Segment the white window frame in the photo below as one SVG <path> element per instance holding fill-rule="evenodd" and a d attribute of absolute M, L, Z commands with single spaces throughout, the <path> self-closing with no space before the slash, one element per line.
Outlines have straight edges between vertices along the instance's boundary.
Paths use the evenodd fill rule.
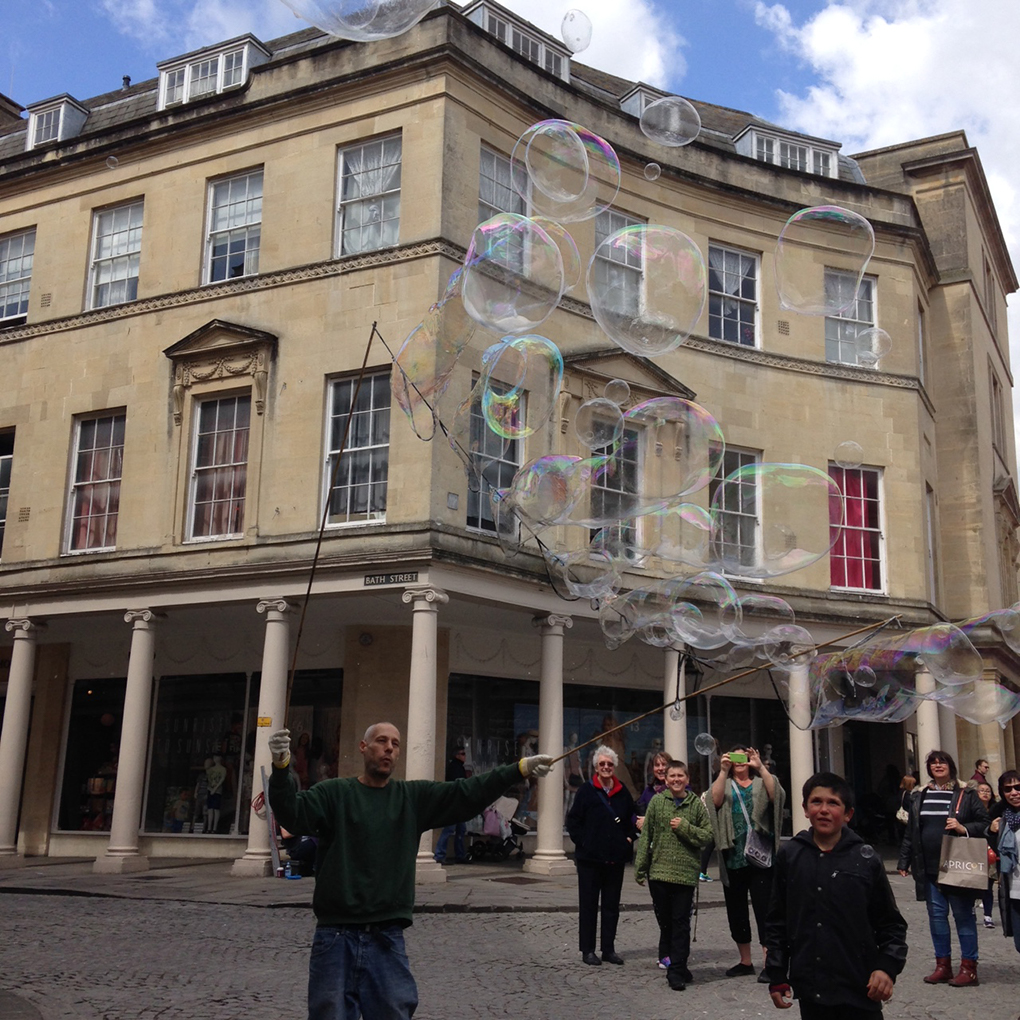
<path fill-rule="evenodd" d="M 236 539 L 243 536 L 250 468 L 250 445 L 252 401 L 250 391 L 196 399 L 194 405 L 189 471 L 190 475 L 187 514 L 186 541 L 203 542 Z M 233 505 L 229 523 L 237 525 L 229 530 L 212 531 L 217 514 L 210 514 L 209 530 L 199 529 L 199 506 Z M 222 472 L 229 474 L 229 492 L 225 499 L 214 481 L 210 499 L 200 499 L 206 478 Z M 199 459 L 202 436 L 231 436 L 230 443 L 211 441 L 211 455 Z M 203 412 L 208 407 L 215 407 L 216 428 L 203 428 Z M 230 428 L 221 428 L 220 409 L 232 403 Z M 238 456 L 240 445 L 244 456 Z M 228 424 L 224 416 L 221 423 Z"/>
<path fill-rule="evenodd" d="M 644 221 L 614 209 L 606 209 L 595 216 L 595 246 L 596 252 L 593 262 L 593 276 L 596 285 L 604 295 L 619 287 L 621 292 L 628 300 L 625 308 L 613 310 L 639 316 L 644 306 L 644 287 L 643 254 L 620 248 L 612 250 L 608 259 L 600 246 L 604 240 L 624 227 L 641 225 Z"/>
<path fill-rule="evenodd" d="M 167 62 L 160 66 L 159 101 L 158 106 L 161 111 L 209 96 L 221 94 L 244 85 L 252 68 L 267 59 L 269 55 L 250 42 L 239 44 L 235 44 L 218 51 L 205 51 L 192 55 L 190 59 Z"/>
<path fill-rule="evenodd" d="M 205 263 L 202 277 L 205 284 L 218 283 L 258 274 L 261 239 L 264 170 L 260 167 L 245 172 L 211 180 L 208 187 Z M 227 246 L 226 254 L 219 252 L 216 247 L 225 241 Z M 220 264 L 226 268 L 222 275 L 216 275 Z M 242 242 L 243 247 L 233 251 L 233 245 Z M 240 267 L 241 272 L 231 272 L 232 267 Z"/>
<path fill-rule="evenodd" d="M 991 421 L 992 445 L 1004 462 L 1006 457 L 1006 432 L 1003 387 L 993 366 L 989 361 L 989 386 Z"/>
<path fill-rule="evenodd" d="M 824 322 L 826 361 L 833 364 L 858 365 L 856 339 L 859 334 L 877 326 L 877 278 L 873 276 L 864 276 L 859 283 L 855 300 L 848 308 L 834 315 L 826 316 Z M 836 276 L 848 279 L 855 279 L 857 274 L 825 267 L 825 287 L 829 291 L 829 278 Z"/>
<path fill-rule="evenodd" d="M 15 436 L 13 432 L 0 433 L 0 560 L 2 555 L 9 501 L 10 483 L 13 463 L 14 443 Z"/>
<path fill-rule="evenodd" d="M 793 138 L 765 133 L 759 130 L 753 130 L 749 141 L 738 140 L 737 149 L 741 154 L 750 155 L 757 160 L 786 168 L 830 178 L 838 177 L 838 155 L 835 150 L 819 147 L 802 138 Z"/>
<path fill-rule="evenodd" d="M 88 118 L 90 112 L 70 96 L 64 95 L 29 108 L 29 114 L 25 146 L 26 152 L 56 142 L 60 142 L 78 135 Z"/>
<path fill-rule="evenodd" d="M 0 325 L 12 319 L 21 319 L 27 316 L 33 264 L 36 229 L 32 228 L 0 236 Z"/>
<path fill-rule="evenodd" d="M 506 536 L 516 537 L 518 530 L 518 518 L 512 513 L 501 514 L 498 526 L 492 511 L 491 494 L 493 488 L 507 488 L 523 461 L 524 439 L 505 439 L 494 432 L 488 425 L 483 415 L 481 396 L 474 390 L 469 412 L 469 445 L 473 467 L 479 480 L 478 486 L 469 486 L 465 521 L 467 529 L 492 534 L 501 533 Z M 525 394 L 517 413 L 519 421 L 526 420 Z M 474 374 L 473 385 L 478 382 L 478 375 Z M 498 393 L 500 384 L 492 383 Z"/>
<path fill-rule="evenodd" d="M 606 474 L 594 473 L 590 486 L 590 508 L 593 519 L 597 512 L 597 503 L 604 507 L 615 500 L 622 504 L 626 496 L 637 496 L 640 492 L 641 483 L 644 467 L 644 448 L 646 433 L 642 428 L 626 427 L 617 444 L 592 451 L 594 457 L 609 457 Z M 619 523 L 589 530 L 590 541 L 603 532 L 622 549 L 631 551 L 627 558 L 633 560 L 633 551 L 637 546 L 640 518 L 628 515 Z"/>
<path fill-rule="evenodd" d="M 708 277 L 709 337 L 736 345 L 757 348 L 760 342 L 759 293 L 760 269 L 760 258 L 757 254 L 716 242 L 710 242 L 708 254 Z M 744 295 L 748 266 L 752 272 L 753 295 L 749 297 Z M 746 313 L 750 314 L 750 339 L 744 340 L 741 335 L 747 330 Z M 727 306 L 735 307 L 738 313 L 736 320 L 726 315 Z M 713 276 L 721 276 L 721 287 L 713 287 Z M 737 335 L 733 337 L 726 335 L 728 326 L 734 327 Z M 739 293 L 734 293 L 729 285 L 736 283 Z M 721 257 L 722 267 L 713 266 L 714 258 L 717 262 Z M 718 305 L 718 311 L 713 310 Z"/>
<path fill-rule="evenodd" d="M 510 158 L 483 144 L 480 148 L 479 179 L 479 202 L 478 223 L 483 222 L 500 213 L 510 213 L 527 217 L 528 210 L 526 201 L 512 185 L 512 166 Z"/>
<path fill-rule="evenodd" d="M 872 562 L 879 573 L 878 583 L 870 586 L 859 586 L 847 584 L 837 584 L 832 581 L 832 574 L 839 558 L 834 544 L 830 552 L 830 586 L 831 590 L 876 593 L 884 593 L 887 573 L 885 561 L 885 544 L 884 540 L 885 522 L 884 476 L 882 470 L 876 467 L 842 468 L 831 462 L 828 466 L 829 475 L 834 480 L 843 494 L 844 514 L 840 530 L 845 545 L 855 534 L 862 536 L 858 547 L 861 554 L 854 556 L 847 555 L 842 558 L 848 562 L 863 563 Z M 877 523 L 858 526 L 849 524 L 849 512 L 846 506 L 850 498 L 859 498 L 865 503 L 870 502 L 874 504 Z M 860 497 L 847 497 L 845 477 L 851 473 L 862 478 L 862 493 Z M 864 536 L 873 536 L 878 552 L 873 556 L 864 556 Z M 865 475 L 875 477 L 874 499 L 869 499 L 865 493 L 863 481 Z"/>
<path fill-rule="evenodd" d="M 329 380 L 328 385 L 324 448 L 326 453 L 323 469 L 322 500 L 331 503 L 326 526 L 335 528 L 385 522 L 387 509 L 392 397 L 389 372 L 376 372 L 363 378 L 339 468 L 336 472 L 336 484 L 332 485 L 335 461 L 342 441 L 353 396 L 357 389 L 357 376 L 346 376 Z M 352 505 L 357 506 L 357 489 L 367 488 L 363 509 L 352 511 Z M 367 467 L 367 475 L 363 481 L 354 477 L 354 470 L 358 462 Z"/>
<path fill-rule="evenodd" d="M 484 20 L 479 22 L 489 34 L 527 60 L 559 78 L 569 81 L 569 76 L 565 72 L 569 56 L 559 52 L 540 37 L 529 31 L 525 23 L 511 21 L 485 8 Z"/>
<path fill-rule="evenodd" d="M 402 165 L 402 137 L 399 133 L 379 137 L 342 147 L 338 150 L 337 189 L 336 253 L 337 257 L 394 247 L 399 244 Z M 378 152 L 377 166 L 365 166 L 366 156 Z"/>
<path fill-rule="evenodd" d="M 63 111 L 63 107 L 55 107 L 33 115 L 32 146 L 37 147 L 59 139 Z"/>
<path fill-rule="evenodd" d="M 761 528 L 761 491 L 756 483 L 753 488 L 754 513 L 750 514 L 739 508 L 744 503 L 742 490 L 734 488 L 736 483 L 729 482 L 726 490 L 732 496 L 735 492 L 738 509 L 719 508 L 715 515 L 717 532 L 714 541 L 717 548 L 721 545 L 727 557 L 731 559 L 729 551 L 735 544 L 725 538 L 726 524 L 736 522 L 738 534 L 735 546 L 739 549 L 748 548 L 751 553 L 750 559 L 753 566 L 760 558 L 762 537 Z M 709 484 L 709 503 L 714 507 L 716 490 L 734 472 L 762 461 L 762 452 L 727 445 L 725 449 L 716 474 Z M 740 571 L 723 570 L 728 576 L 743 577 Z M 750 542 L 744 540 L 748 537 L 742 532 L 749 527 L 752 533 Z M 742 565 L 746 562 L 741 558 Z"/>
<path fill-rule="evenodd" d="M 91 256 L 88 282 L 89 308 L 94 309 L 125 303 L 137 299 L 143 224 L 144 202 L 138 201 L 94 211 L 93 218 Z"/>
<path fill-rule="evenodd" d="M 64 544 L 64 552 L 68 554 L 84 554 L 115 550 L 122 481 L 126 415 L 123 411 L 79 417 L 75 422 L 73 454 L 69 477 Z M 93 540 L 97 526 L 99 530 L 98 541 Z"/>
<path fill-rule="evenodd" d="M 803 172 L 808 172 L 811 150 L 805 145 L 780 139 L 779 144 L 779 165 L 785 168 L 797 170 Z"/>

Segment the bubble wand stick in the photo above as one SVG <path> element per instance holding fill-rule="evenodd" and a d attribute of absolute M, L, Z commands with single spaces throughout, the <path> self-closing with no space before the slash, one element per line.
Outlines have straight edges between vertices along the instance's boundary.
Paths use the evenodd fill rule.
<path fill-rule="evenodd" d="M 703 694 L 777 664 L 773 662 L 768 662 L 761 666 L 755 666 L 721 680 L 702 689 L 674 699 L 607 730 L 553 758 L 551 765 L 563 760 L 573 753 L 594 743 L 613 733 L 664 710 L 672 705 L 684 702 L 698 695 Z M 899 619 L 899 614 L 878 623 L 868 625 L 842 635 L 816 647 L 816 650 L 826 648 L 862 633 L 880 629 Z"/>

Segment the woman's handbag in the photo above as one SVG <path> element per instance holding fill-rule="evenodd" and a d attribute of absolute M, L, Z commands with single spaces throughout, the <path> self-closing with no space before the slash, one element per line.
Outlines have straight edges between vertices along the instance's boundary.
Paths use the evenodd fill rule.
<path fill-rule="evenodd" d="M 896 812 L 895 817 L 897 821 L 903 824 L 907 824 L 909 820 L 909 815 L 907 809 L 901 806 Z"/>
<path fill-rule="evenodd" d="M 999 861 L 999 856 L 993 848 L 989 846 L 987 849 L 987 858 L 989 871 L 997 865 Z"/>
<path fill-rule="evenodd" d="M 760 868 L 766 869 L 772 867 L 772 841 L 754 829 L 749 817 L 742 797 L 736 783 L 731 780 L 733 788 L 733 796 L 737 798 L 744 816 L 747 827 L 747 834 L 744 855 L 748 862 Z"/>
<path fill-rule="evenodd" d="M 943 836 L 938 879 L 939 885 L 957 889 L 983 892 L 987 889 L 988 875 L 988 845 L 983 839 L 962 837 L 947 834 Z M 962 800 L 963 790 L 961 790 L 952 814 L 954 818 Z"/>

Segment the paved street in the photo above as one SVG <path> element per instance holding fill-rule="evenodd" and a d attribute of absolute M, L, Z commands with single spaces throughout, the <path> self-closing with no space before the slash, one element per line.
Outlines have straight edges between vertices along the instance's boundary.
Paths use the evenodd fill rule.
<path fill-rule="evenodd" d="M 110 894 L 78 896 L 40 889 L 34 893 L 8 891 L 0 897 L 4 937 L 0 953 L 0 1017 L 11 1020 L 301 1020 L 312 917 L 306 905 L 251 905 L 162 898 L 111 898 Z M 645 1020 L 744 1018 L 776 1016 L 764 989 L 751 978 L 725 979 L 722 971 L 737 959 L 727 934 L 718 883 L 702 887 L 704 894 L 691 963 L 697 981 L 683 993 L 671 992 L 655 963 L 655 920 L 636 887 L 622 919 L 618 947 L 627 960 L 625 967 L 584 968 L 576 950 L 576 916 L 564 910 L 568 886 L 562 880 L 547 887 L 557 900 L 557 913 L 530 909 L 543 884 L 515 877 L 512 870 L 506 877 L 493 879 L 476 870 L 465 884 L 498 888 L 504 904 L 495 912 L 482 906 L 453 913 L 420 913 L 408 935 L 409 952 L 420 989 L 420 1020 L 481 1020 L 511 1016 L 525 1020 L 587 1020 L 638 1016 Z M 893 876 L 894 889 L 910 925 L 911 956 L 885 1017 L 919 1020 L 1014 1020 L 1019 1011 L 1020 957 L 999 931 L 982 933 L 979 989 L 930 988 L 920 981 L 932 964 L 924 907 L 913 900 L 911 882 Z M 421 898 L 438 911 L 459 884 L 453 880 L 444 887 L 423 890 Z M 278 889 L 307 898 L 312 883 L 275 883 Z M 229 880 L 222 883 L 224 895 L 238 895 Z M 161 886 L 136 880 L 132 888 Z"/>

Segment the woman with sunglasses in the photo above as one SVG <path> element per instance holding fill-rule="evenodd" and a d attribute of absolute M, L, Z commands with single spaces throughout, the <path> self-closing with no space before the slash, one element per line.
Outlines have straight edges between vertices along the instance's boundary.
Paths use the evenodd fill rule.
<path fill-rule="evenodd" d="M 935 970 L 923 979 L 925 983 L 934 984 L 945 982 L 954 987 L 978 986 L 977 964 L 978 944 L 973 892 L 940 886 L 938 881 L 942 842 L 944 835 L 980 838 L 988 831 L 989 816 L 975 789 L 960 785 L 955 761 L 946 751 L 934 750 L 927 755 L 925 766 L 931 782 L 913 793 L 910 804 L 907 828 L 900 849 L 898 868 L 901 877 L 913 873 L 917 898 L 926 902 L 930 929 L 936 960 Z M 949 917 L 952 912 L 960 944 L 961 964 L 959 972 L 954 976 L 952 971 Z"/>
<path fill-rule="evenodd" d="M 1000 795 L 1004 806 L 1001 816 L 993 820 L 989 830 L 992 838 L 996 839 L 996 848 L 1000 858 L 999 906 L 1004 935 L 1012 936 L 1016 950 L 1020 954 L 1020 861 L 1018 857 L 1018 846 L 1017 833 L 1020 829 L 1020 774 L 1015 770 L 1008 770 L 1001 775 L 998 782 Z"/>

